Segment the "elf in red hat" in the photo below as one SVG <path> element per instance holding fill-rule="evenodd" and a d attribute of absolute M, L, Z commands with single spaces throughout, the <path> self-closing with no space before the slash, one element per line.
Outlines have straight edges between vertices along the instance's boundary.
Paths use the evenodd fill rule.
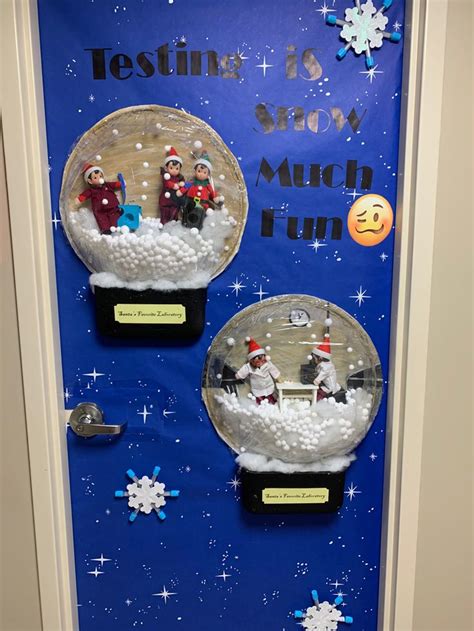
<path fill-rule="evenodd" d="M 337 377 L 335 367 L 331 360 L 331 348 L 329 334 L 326 334 L 324 342 L 312 350 L 312 361 L 316 367 L 316 377 L 313 383 L 318 386 L 317 399 L 318 400 L 334 395 L 342 388 L 337 381 Z"/>
<path fill-rule="evenodd" d="M 186 191 L 184 187 L 185 180 L 181 172 L 183 161 L 173 146 L 166 146 L 167 155 L 165 159 L 164 165 L 161 169 L 161 173 L 163 182 L 162 190 L 159 198 L 160 218 L 162 224 L 178 220 L 179 210 L 185 199 Z"/>
<path fill-rule="evenodd" d="M 119 201 L 114 191 L 121 189 L 121 185 L 119 181 L 106 182 L 102 169 L 96 165 L 86 164 L 83 169 L 82 173 L 85 181 L 89 187 L 82 192 L 75 200 L 78 205 L 90 198 L 92 211 L 102 234 L 111 234 L 111 227 L 117 227 L 118 218 L 122 215 L 122 211 L 119 207 Z"/>
<path fill-rule="evenodd" d="M 245 379 L 249 376 L 251 392 L 255 397 L 258 405 L 265 400 L 274 405 L 277 401 L 275 389 L 275 380 L 278 380 L 280 376 L 280 371 L 266 356 L 264 349 L 258 345 L 254 339 L 248 338 L 249 351 L 247 356 L 248 362 L 241 367 L 235 375 L 237 379 Z"/>

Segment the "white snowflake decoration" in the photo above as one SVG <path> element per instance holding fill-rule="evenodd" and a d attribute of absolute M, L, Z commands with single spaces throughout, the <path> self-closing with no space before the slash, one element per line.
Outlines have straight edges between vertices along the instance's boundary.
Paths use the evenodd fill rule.
<path fill-rule="evenodd" d="M 361 5 L 359 0 L 354 0 L 356 7 L 345 9 L 345 20 L 338 19 L 333 15 L 326 15 L 326 24 L 342 26 L 341 37 L 348 43 L 337 52 L 337 59 L 343 59 L 351 47 L 357 55 L 365 52 L 366 65 L 369 70 L 374 67 L 374 60 L 370 50 L 382 47 L 384 37 L 395 43 L 400 42 L 401 36 L 398 32 L 388 33 L 384 31 L 388 20 L 383 14 L 391 5 L 394 0 L 383 0 L 382 7 L 377 10 L 371 0 Z"/>
<path fill-rule="evenodd" d="M 337 631 L 339 623 L 352 624 L 353 620 L 352 616 L 345 616 L 337 608 L 343 601 L 342 597 L 338 596 L 332 605 L 327 601 L 319 602 L 318 591 L 312 590 L 311 594 L 314 602 L 313 606 L 307 608 L 304 612 L 300 610 L 295 611 L 295 618 L 302 620 L 301 626 L 309 631 Z"/>
<path fill-rule="evenodd" d="M 132 469 L 128 469 L 127 474 L 134 483 L 127 485 L 127 491 L 119 490 L 115 492 L 115 497 L 121 498 L 125 497 L 128 498 L 128 505 L 135 510 L 130 514 L 129 521 L 134 522 L 139 512 L 149 514 L 154 510 L 161 521 L 167 517 L 162 508 L 166 503 L 166 497 L 179 497 L 179 490 L 165 491 L 165 484 L 156 481 L 161 467 L 155 466 L 151 480 L 147 475 L 139 479 Z"/>

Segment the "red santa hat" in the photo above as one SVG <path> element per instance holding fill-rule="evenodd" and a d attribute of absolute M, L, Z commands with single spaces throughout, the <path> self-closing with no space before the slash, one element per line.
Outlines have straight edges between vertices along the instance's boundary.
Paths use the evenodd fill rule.
<path fill-rule="evenodd" d="M 331 353 L 330 338 L 326 337 L 324 341 L 319 345 L 312 350 L 312 354 L 326 359 L 331 359 Z"/>
<path fill-rule="evenodd" d="M 196 159 L 194 164 L 194 168 L 199 165 L 202 165 L 208 168 L 210 173 L 211 171 L 212 173 L 212 165 L 208 154 L 207 151 L 203 151 L 200 156 Z"/>
<path fill-rule="evenodd" d="M 85 164 L 82 171 L 84 179 L 87 183 L 90 176 L 93 172 L 97 170 L 101 172 L 103 175 L 103 170 L 98 166 L 89 163 Z"/>
<path fill-rule="evenodd" d="M 263 348 L 252 338 L 248 338 L 247 340 L 249 348 L 249 350 L 247 358 L 249 361 L 254 358 L 260 355 L 265 355 L 265 352 Z"/>
<path fill-rule="evenodd" d="M 183 165 L 183 161 L 181 157 L 178 154 L 175 148 L 171 146 L 166 146 L 165 148 L 167 152 L 167 155 L 165 159 L 165 165 L 169 163 L 168 162 L 172 161 L 176 161 L 177 162 L 181 165 Z"/>

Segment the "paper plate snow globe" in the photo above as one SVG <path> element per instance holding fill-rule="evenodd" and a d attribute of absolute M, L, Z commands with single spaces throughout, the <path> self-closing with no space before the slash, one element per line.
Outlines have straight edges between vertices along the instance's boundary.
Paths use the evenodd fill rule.
<path fill-rule="evenodd" d="M 218 435 L 238 454 L 236 460 L 241 469 L 242 494 L 244 505 L 253 512 L 330 512 L 338 509 L 342 503 L 345 471 L 355 457 L 354 450 L 367 434 L 379 407 L 383 388 L 379 357 L 370 337 L 357 321 L 336 305 L 308 295 L 284 295 L 264 300 L 241 311 L 229 321 L 217 335 L 209 349 L 203 376 L 203 399 Z"/>
<path fill-rule="evenodd" d="M 210 281 L 225 269 L 238 250 L 246 220 L 248 203 L 245 184 L 238 162 L 215 131 L 203 121 L 183 111 L 157 105 L 145 105 L 118 110 L 97 123 L 80 138 L 69 156 L 64 172 L 60 197 L 60 208 L 62 223 L 72 247 L 91 273 L 90 284 L 95 295 L 97 324 L 101 333 L 114 336 L 196 337 L 204 327 L 207 287 Z"/>

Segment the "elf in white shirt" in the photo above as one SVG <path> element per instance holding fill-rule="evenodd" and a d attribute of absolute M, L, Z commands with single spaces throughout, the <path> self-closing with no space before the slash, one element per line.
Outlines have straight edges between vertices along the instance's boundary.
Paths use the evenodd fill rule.
<path fill-rule="evenodd" d="M 312 350 L 313 359 L 316 366 L 316 377 L 313 383 L 318 386 L 317 401 L 335 394 L 342 388 L 337 381 L 337 377 L 335 367 L 331 360 L 331 350 L 329 336 L 325 341 L 317 347 Z"/>
<path fill-rule="evenodd" d="M 237 379 L 245 379 L 249 376 L 251 393 L 255 396 L 257 405 L 260 405 L 263 400 L 267 401 L 271 404 L 277 404 L 277 398 L 275 388 L 275 382 L 280 376 L 280 372 L 276 366 L 270 361 L 266 357 L 264 349 L 259 346 L 251 337 L 249 343 L 248 362 L 237 371 L 235 375 Z"/>

